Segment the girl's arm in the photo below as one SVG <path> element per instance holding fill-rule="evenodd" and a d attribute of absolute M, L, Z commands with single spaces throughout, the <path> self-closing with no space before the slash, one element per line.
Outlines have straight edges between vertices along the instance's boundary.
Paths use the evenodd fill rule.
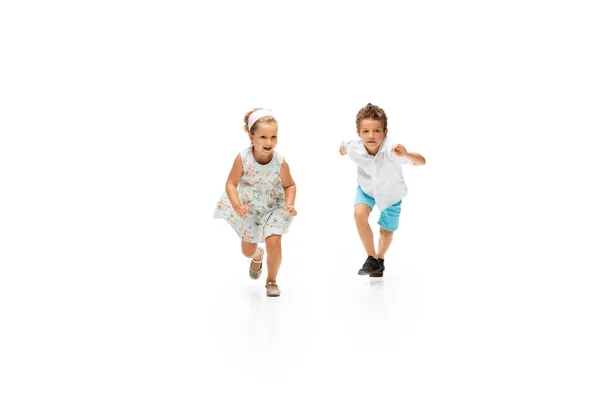
<path fill-rule="evenodd" d="M 239 198 L 237 187 L 242 175 L 243 169 L 241 158 L 242 157 L 238 154 L 234 161 L 232 168 L 226 182 L 226 187 L 225 191 L 233 208 L 239 216 L 243 216 L 252 209 L 249 206 L 242 204 Z"/>
<path fill-rule="evenodd" d="M 285 206 L 284 210 L 293 216 L 297 215 L 294 205 L 296 194 L 296 186 L 294 181 L 291 175 L 288 163 L 284 160 L 281 167 L 280 172 L 280 177 L 285 193 Z"/>

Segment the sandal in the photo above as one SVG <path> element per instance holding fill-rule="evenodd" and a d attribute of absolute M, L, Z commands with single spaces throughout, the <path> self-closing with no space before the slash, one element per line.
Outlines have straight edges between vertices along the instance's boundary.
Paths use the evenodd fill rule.
<path fill-rule="evenodd" d="M 266 287 L 267 288 L 266 295 L 269 297 L 277 297 L 281 295 L 280 291 L 276 282 L 266 282 L 265 288 Z M 274 289 L 270 289 L 268 286 L 270 285 L 274 285 L 275 287 Z"/>
<path fill-rule="evenodd" d="M 262 247 L 258 246 L 259 251 L 260 249 L 261 255 L 262 255 L 260 260 L 256 260 L 252 259 L 249 269 L 249 272 L 250 278 L 255 280 L 259 278 L 261 276 L 262 272 L 262 264 L 264 256 L 264 250 Z M 261 264 L 259 269 L 257 270 L 253 269 L 252 267 L 252 263 L 259 263 Z"/>

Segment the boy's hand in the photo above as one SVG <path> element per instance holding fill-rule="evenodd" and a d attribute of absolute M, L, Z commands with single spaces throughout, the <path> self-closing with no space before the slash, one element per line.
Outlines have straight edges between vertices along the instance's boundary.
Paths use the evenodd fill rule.
<path fill-rule="evenodd" d="M 248 212 L 252 210 L 252 208 L 248 206 L 243 204 L 238 204 L 240 205 L 235 206 L 234 209 L 237 214 L 242 217 L 244 217 Z"/>
<path fill-rule="evenodd" d="M 340 145 L 339 151 L 342 156 L 347 154 L 347 152 L 344 147 L 344 142 L 342 141 Z"/>
<path fill-rule="evenodd" d="M 284 207 L 284 211 L 287 212 L 293 216 L 295 216 L 297 215 L 297 211 L 295 209 L 293 205 L 287 205 Z"/>
<path fill-rule="evenodd" d="M 399 144 L 398 144 L 392 148 L 392 152 L 396 154 L 398 156 L 405 157 L 408 153 L 406 149 L 403 145 Z"/>

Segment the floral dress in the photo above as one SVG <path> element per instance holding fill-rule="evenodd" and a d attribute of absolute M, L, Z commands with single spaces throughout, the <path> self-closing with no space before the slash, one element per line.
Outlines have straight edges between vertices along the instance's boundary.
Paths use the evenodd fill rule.
<path fill-rule="evenodd" d="M 254 160 L 251 147 L 240 152 L 243 169 L 242 176 L 237 186 L 240 202 L 252 208 L 244 217 L 240 217 L 233 208 L 226 193 L 221 196 L 213 216 L 215 218 L 223 218 L 231 225 L 243 241 L 253 243 L 264 243 L 267 237 L 273 235 L 280 235 L 287 233 L 293 218 L 290 214 L 284 211 L 285 201 L 284 189 L 279 177 L 280 169 L 285 157 L 275 152 L 271 161 L 265 165 L 260 164 Z"/>

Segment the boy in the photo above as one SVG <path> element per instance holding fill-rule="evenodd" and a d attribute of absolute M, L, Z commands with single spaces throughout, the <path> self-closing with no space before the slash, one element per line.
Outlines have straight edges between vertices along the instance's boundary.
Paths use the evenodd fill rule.
<path fill-rule="evenodd" d="M 358 232 L 368 257 L 358 274 L 373 277 L 382 277 L 384 269 L 384 257 L 392 241 L 393 232 L 398 228 L 399 217 L 402 199 L 407 193 L 407 188 L 402 175 L 402 164 L 417 165 L 423 165 L 427 162 L 424 157 L 418 153 L 408 152 L 403 145 L 392 143 L 387 136 L 387 117 L 383 109 L 369 103 L 358 112 L 356 119 L 357 132 L 360 139 L 341 143 L 339 151 L 342 156 L 348 154 L 349 159 L 353 161 L 358 165 L 357 172 L 358 185 L 356 195 L 354 216 Z M 381 211 L 378 223 L 380 226 L 378 248 L 375 252 L 373 233 L 368 222 L 369 214 L 376 203 Z"/>

